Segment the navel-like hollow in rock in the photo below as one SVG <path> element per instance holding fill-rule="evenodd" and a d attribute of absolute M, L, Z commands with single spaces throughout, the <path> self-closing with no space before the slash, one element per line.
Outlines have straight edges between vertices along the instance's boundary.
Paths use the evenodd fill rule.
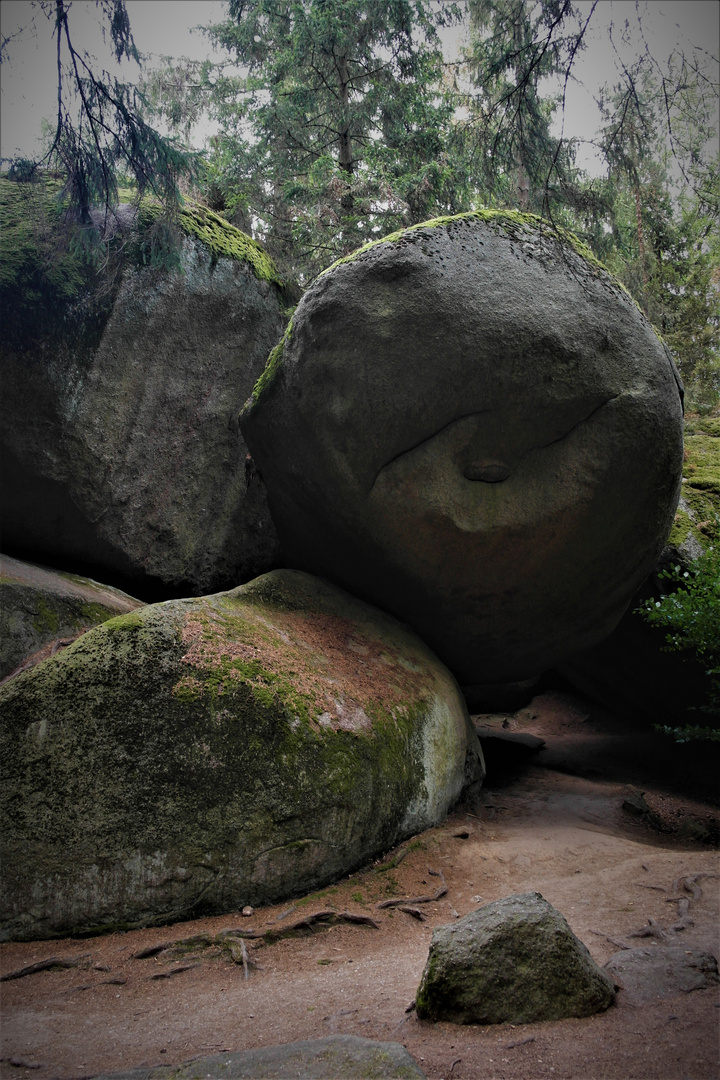
<path fill-rule="evenodd" d="M 682 407 L 679 380 L 666 349 L 629 296 L 599 264 L 589 261 L 566 239 L 529 217 L 507 223 L 470 214 L 409 230 L 337 264 L 310 287 L 294 313 L 292 330 L 273 354 L 272 376 L 259 382 L 240 422 L 267 487 L 270 507 L 288 563 L 331 578 L 411 624 L 466 685 L 527 679 L 610 633 L 655 561 L 671 526 L 679 492 L 682 451 Z"/>

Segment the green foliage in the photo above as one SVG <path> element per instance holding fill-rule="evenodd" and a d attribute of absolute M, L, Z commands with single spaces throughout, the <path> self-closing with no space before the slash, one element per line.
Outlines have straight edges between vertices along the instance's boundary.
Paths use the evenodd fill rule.
<path fill-rule="evenodd" d="M 658 76 L 648 60 L 638 65 L 630 98 L 624 88 L 605 98 L 601 147 L 608 165 L 608 177 L 587 186 L 593 192 L 595 203 L 576 226 L 595 252 L 626 286 L 671 349 L 684 381 L 688 408 L 709 412 L 720 398 L 720 233 L 718 229 L 720 193 L 716 160 L 707 147 L 712 144 L 712 103 L 703 89 L 702 73 L 686 72 L 671 101 L 663 102 Z M 668 146 L 666 123 L 671 122 L 675 147 Z"/>
<path fill-rule="evenodd" d="M 665 725 L 654 725 L 654 729 L 672 738 L 678 743 L 682 743 L 694 741 L 705 741 L 720 742 L 720 728 L 709 728 L 696 725 L 686 725 L 679 727 L 673 727 Z"/>
<path fill-rule="evenodd" d="M 541 80 L 568 72 L 576 54 L 583 46 L 584 29 L 570 3 L 551 0 L 532 5 L 525 0 L 469 0 L 470 40 L 464 58 L 462 83 L 470 84 L 460 96 L 469 116 L 457 127 L 463 153 L 469 157 L 469 169 L 484 204 L 515 207 L 552 216 L 562 205 L 575 202 L 575 174 L 572 145 L 550 134 L 551 123 L 558 106 L 564 106 L 564 96 L 546 97 L 540 93 Z"/>
<path fill-rule="evenodd" d="M 708 704 L 702 708 L 714 717 L 720 717 L 720 544 L 716 543 L 701 555 L 688 570 L 683 570 L 680 565 L 662 575 L 674 588 L 657 599 L 649 600 L 640 610 L 647 622 L 666 631 L 667 648 L 696 658 L 706 666 L 709 683 Z M 685 729 L 672 729 L 679 739 L 698 736 L 682 734 Z M 715 730 L 714 734 L 702 737 L 720 738 L 720 730 Z"/>
<path fill-rule="evenodd" d="M 40 159 L 17 158 L 10 162 L 9 177 L 17 181 L 29 181 L 48 171 L 61 180 L 69 207 L 84 225 L 91 225 L 93 207 L 102 206 L 107 212 L 117 204 L 119 186 L 128 175 L 133 178 L 139 197 L 149 192 L 171 209 L 181 201 L 178 182 L 182 175 L 197 175 L 200 155 L 185 150 L 175 141 L 162 136 L 146 122 L 143 113 L 146 103 L 137 87 L 91 65 L 90 56 L 75 49 L 70 32 L 71 3 L 66 0 L 41 0 L 39 7 L 52 24 L 57 46 L 57 113 L 49 147 Z M 140 63 L 140 57 L 133 39 L 124 0 L 95 0 L 108 26 L 111 46 L 116 61 L 129 60 Z"/>
<path fill-rule="evenodd" d="M 436 214 L 466 208 L 457 201 L 454 169 L 446 141 L 455 103 L 442 91 L 442 60 L 437 27 L 460 17 L 457 4 L 399 0 L 381 4 L 368 0 L 230 0 L 230 21 L 207 29 L 214 42 L 228 50 L 247 75 L 198 69 L 173 100 L 186 102 L 195 92 L 193 86 L 203 79 L 221 130 L 215 141 L 208 177 L 209 194 L 224 199 L 229 212 L 249 221 L 284 271 L 305 282 L 334 260 L 373 237 Z M 180 115 L 191 106 L 180 104 Z"/>

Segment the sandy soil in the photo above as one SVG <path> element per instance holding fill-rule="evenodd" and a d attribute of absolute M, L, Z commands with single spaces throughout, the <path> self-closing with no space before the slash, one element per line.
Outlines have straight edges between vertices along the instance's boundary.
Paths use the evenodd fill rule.
<path fill-rule="evenodd" d="M 459 807 L 443 825 L 418 836 L 384 860 L 315 895 L 258 911 L 88 939 L 2 945 L 0 971 L 6 973 L 51 957 L 77 959 L 77 966 L 43 971 L 2 983 L 3 1020 L 0 1077 L 67 1080 L 140 1065 L 170 1064 L 209 1054 L 342 1033 L 403 1042 L 430 1078 L 457 1079 L 702 1080 L 719 1075 L 720 987 L 634 1004 L 621 989 L 613 1008 L 593 1018 L 517 1026 L 466 1027 L 420 1022 L 410 1007 L 422 972 L 433 927 L 510 893 L 538 890 L 560 910 L 600 964 L 619 950 L 616 942 L 663 948 L 661 938 L 629 936 L 654 921 L 667 930 L 679 917 L 672 883 L 685 874 L 718 874 L 716 789 L 717 764 L 704 749 L 676 747 L 653 734 L 629 733 L 625 725 L 566 693 L 545 693 L 515 716 L 483 716 L 477 722 L 500 733 L 534 732 L 547 742 L 537 755 L 521 745 L 487 742 L 489 777 L 477 803 Z M 249 972 L 214 948 L 187 947 L 138 959 L 140 949 L 232 927 L 284 929 L 310 913 L 329 909 L 371 915 L 379 927 L 341 923 L 266 943 L 248 942 Z M 718 954 L 719 877 L 703 877 L 702 896 L 690 902 L 692 925 L 665 940 Z M 435 893 L 440 874 L 449 892 L 436 902 L 417 905 L 426 921 L 377 905 L 382 899 Z M 643 793 L 650 813 L 622 803 Z M 700 827 L 704 840 L 685 839 Z"/>

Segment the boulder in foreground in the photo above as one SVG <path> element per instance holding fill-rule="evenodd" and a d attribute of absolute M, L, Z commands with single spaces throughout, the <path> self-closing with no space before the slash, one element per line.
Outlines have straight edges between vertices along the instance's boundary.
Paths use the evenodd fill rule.
<path fill-rule="evenodd" d="M 235 910 L 306 892 L 347 874 L 405 837 L 441 821 L 467 781 L 482 776 L 481 753 L 461 695 L 452 677 L 420 640 L 392 618 L 324 582 L 297 571 L 276 571 L 227 593 L 148 606 L 95 628 L 61 653 L 0 687 L 2 722 L 3 893 L 0 920 L 2 938 L 27 939 L 143 925 Z"/>
<path fill-rule="evenodd" d="M 337 1035 L 315 1040 L 309 1040 L 233 1053 L 217 1054 L 179 1065 L 142 1068 L 100 1076 L 94 1080 L 204 1080 L 209 1076 L 216 1080 L 342 1080 L 424 1080 L 425 1076 L 406 1049 L 399 1043 L 381 1042 L 348 1035 Z"/>
<path fill-rule="evenodd" d="M 597 965 L 582 942 L 572 933 L 564 917 L 537 892 L 511 896 L 487 905 L 455 923 L 434 929 L 428 958 L 415 1001 L 419 1018 L 467 1024 L 524 1023 L 588 1016 L 608 1008 L 614 998 L 614 984 L 608 975 Z"/>

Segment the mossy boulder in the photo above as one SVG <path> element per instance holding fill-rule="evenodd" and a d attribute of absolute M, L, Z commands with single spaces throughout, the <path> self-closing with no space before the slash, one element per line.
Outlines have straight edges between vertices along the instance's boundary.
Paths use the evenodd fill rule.
<path fill-rule="evenodd" d="M 462 1024 L 527 1023 L 588 1016 L 607 1009 L 614 1001 L 614 986 L 610 977 L 596 964 L 584 944 L 573 934 L 564 917 L 537 892 L 510 896 L 478 909 L 453 924 L 434 929 L 429 954 L 416 997 L 417 1014 L 422 1019 L 449 1021 Z"/>
<path fill-rule="evenodd" d="M 55 656 L 0 687 L 2 726 L 3 889 L 0 920 L 2 938 L 28 939 L 159 922 L 271 902 L 321 886 L 358 867 L 405 837 L 440 821 L 467 783 L 483 777 L 481 752 L 456 683 L 416 635 L 391 618 L 321 580 L 294 571 L 276 571 L 229 592 L 148 606 L 104 623 Z"/>
<path fill-rule="evenodd" d="M 667 650 L 666 630 L 648 625 L 641 612 L 648 601 L 656 601 L 674 587 L 665 574 L 678 575 L 690 570 L 695 559 L 710 545 L 720 544 L 720 416 L 699 417 L 695 416 L 685 421 L 685 445 L 681 496 L 667 544 L 655 568 L 634 596 L 626 613 L 615 630 L 601 643 L 566 660 L 561 666 L 561 672 L 583 692 L 631 718 L 640 717 L 674 725 L 714 723 L 712 715 L 701 710 L 707 704 L 708 690 L 707 664 L 691 654 Z"/>
<path fill-rule="evenodd" d="M 83 577 L 49 570 L 0 555 L 0 679 L 6 678 L 21 665 L 33 664 L 98 624 L 141 607 L 142 602 L 118 590 Z"/>
<path fill-rule="evenodd" d="M 672 530 L 668 539 L 669 547 L 675 549 L 677 557 L 684 561 L 695 559 L 710 544 L 720 539 L 720 416 L 687 417 L 684 426 L 684 453 L 682 491 Z"/>
<path fill-rule="evenodd" d="M 267 508 L 262 481 L 253 468 L 236 418 L 285 322 L 283 292 L 270 258 L 256 242 L 207 209 L 187 202 L 171 229 L 163 229 L 153 205 L 121 206 L 105 227 L 105 242 L 88 247 L 86 231 L 67 222 L 58 188 L 50 183 L 19 184 L 0 177 L 0 300 L 3 310 L 2 379 L 2 500 L 4 549 L 13 555 L 91 573 L 150 598 L 199 594 L 234 585 L 274 566 L 278 543 Z M 158 259 L 157 236 L 166 238 Z"/>
<path fill-rule="evenodd" d="M 426 223 L 366 247 L 321 275 L 306 292 L 244 411 L 240 425 L 267 486 L 270 506 L 288 564 L 327 576 L 414 626 L 466 687 L 530 679 L 571 652 L 598 642 L 614 628 L 639 584 L 655 564 L 672 525 L 680 487 L 682 452 L 681 386 L 669 354 L 629 295 L 577 242 L 530 215 L 481 212 Z"/>

